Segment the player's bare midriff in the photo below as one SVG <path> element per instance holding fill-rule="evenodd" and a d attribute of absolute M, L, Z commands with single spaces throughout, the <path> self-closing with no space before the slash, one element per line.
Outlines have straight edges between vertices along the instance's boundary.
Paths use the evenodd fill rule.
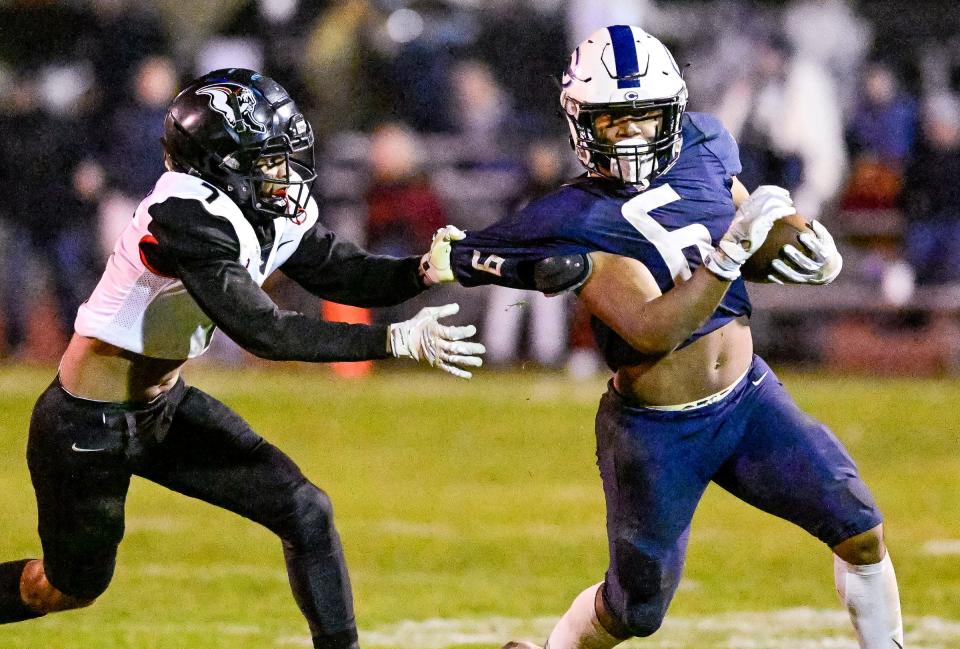
<path fill-rule="evenodd" d="M 170 389 L 176 382 L 185 360 L 152 358 L 131 352 L 100 340 L 74 334 L 60 364 L 59 374 L 62 387 L 72 395 L 86 399 L 122 403 L 146 403 Z"/>
<path fill-rule="evenodd" d="M 614 383 L 619 393 L 638 404 L 662 406 L 688 403 L 714 394 L 730 386 L 748 370 L 752 362 L 753 348 L 751 332 L 746 318 L 739 318 L 702 337 L 686 347 L 646 363 L 619 368 L 614 377 Z"/>

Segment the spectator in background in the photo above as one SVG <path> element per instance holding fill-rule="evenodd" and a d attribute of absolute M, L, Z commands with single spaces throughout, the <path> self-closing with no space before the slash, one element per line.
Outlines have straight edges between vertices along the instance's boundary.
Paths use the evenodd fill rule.
<path fill-rule="evenodd" d="M 164 171 L 162 159 L 156 152 L 156 144 L 163 133 L 162 128 L 166 107 L 175 95 L 178 85 L 178 78 L 172 59 L 166 56 L 149 56 L 140 61 L 126 87 L 123 103 L 115 110 L 111 118 L 110 138 L 104 142 L 103 164 L 107 172 L 108 184 L 101 199 L 99 213 L 100 249 L 103 256 L 109 255 L 116 239 L 127 225 L 136 205 L 153 186 L 156 178 Z"/>
<path fill-rule="evenodd" d="M 447 222 L 442 203 L 430 185 L 428 177 L 420 170 L 419 150 L 416 135 L 401 123 L 386 123 L 377 128 L 372 135 L 370 145 L 371 183 L 366 193 L 367 213 L 367 248 L 371 253 L 398 256 L 414 254 L 422 241 L 430 239 L 435 231 Z"/>
<path fill-rule="evenodd" d="M 482 334 L 488 361 L 494 364 L 506 364 L 522 358 L 521 343 L 524 322 L 528 333 L 529 356 L 541 366 L 556 367 L 563 361 L 567 349 L 568 315 L 570 302 L 568 293 L 549 297 L 540 292 L 493 285 L 489 290 Z M 549 140 L 537 140 L 529 145 L 526 152 L 526 166 L 527 182 L 519 194 L 509 205 L 507 214 L 514 214 L 529 202 L 558 188 L 568 176 L 565 153 L 557 143 Z"/>
<path fill-rule="evenodd" d="M 96 235 L 96 212 L 103 175 L 95 161 L 100 143 L 93 135 L 102 131 L 91 124 L 95 83 L 83 66 L 52 66 L 43 73 L 41 83 L 36 82 L 32 73 L 19 79 L 0 119 L 0 136 L 5 145 L 0 148 L 0 177 L 15 180 L 18 197 L 30 197 L 29 201 L 8 201 L 0 210 L 8 244 L 5 248 L 4 317 L 7 334 L 6 349 L 8 354 L 17 354 L 25 343 L 27 319 L 39 293 L 48 287 L 55 298 L 58 321 L 54 327 L 64 334 L 69 329 L 78 306 L 91 289 L 95 278 L 92 274 L 93 261 L 88 255 Z"/>
<path fill-rule="evenodd" d="M 450 132 L 453 127 L 446 107 L 450 91 L 448 77 L 456 52 L 469 43 L 476 31 L 471 11 L 441 0 L 415 0 L 399 3 L 365 0 L 337 0 L 321 15 L 307 42 L 305 53 L 305 75 L 317 104 L 319 122 L 318 131 L 371 129 L 387 115 L 409 125 L 419 132 L 440 133 Z"/>
<path fill-rule="evenodd" d="M 366 249 L 374 254 L 401 256 L 415 254 L 424 240 L 429 240 L 447 221 L 443 204 L 432 188 L 428 176 L 422 172 L 419 137 L 403 123 L 391 122 L 378 126 L 371 135 L 369 153 L 370 183 L 365 194 L 367 212 L 366 227 Z M 376 309 L 371 317 L 378 323 L 390 322 L 408 312 L 426 306 L 425 297 L 416 296 L 405 306 L 389 306 Z M 359 312 L 338 310 L 335 319 L 353 322 L 370 322 L 368 315 Z M 436 299 L 456 299 L 450 292 L 449 287 L 438 287 L 441 297 Z M 325 304 L 327 317 L 332 319 L 331 305 Z"/>
<path fill-rule="evenodd" d="M 517 109 L 514 99 L 497 79 L 490 65 L 478 59 L 468 59 L 461 61 L 451 69 L 453 96 L 450 102 L 454 124 L 454 133 L 458 136 L 464 157 L 481 166 L 508 168 L 520 173 L 522 166 L 522 153 L 526 142 L 543 131 L 534 114 Z"/>
<path fill-rule="evenodd" d="M 164 171 L 162 158 L 156 153 L 156 144 L 163 134 L 163 119 L 168 105 L 175 95 L 179 83 L 173 61 L 166 56 L 151 56 L 142 60 L 135 70 L 132 80 L 127 84 L 131 91 L 126 94 L 126 100 L 115 112 L 109 140 L 106 144 L 105 164 L 113 186 L 128 197 L 138 200 L 152 188 L 158 176 Z"/>
<path fill-rule="evenodd" d="M 285 86 L 292 95 L 301 98 L 301 104 L 312 104 L 316 102 L 309 92 L 310 86 L 305 82 L 303 61 L 306 42 L 320 15 L 332 4 L 331 0 L 243 0 L 231 19 L 220 33 L 224 36 L 242 38 L 251 38 L 262 44 L 263 68 L 276 78 L 285 78 Z"/>
<path fill-rule="evenodd" d="M 823 67 L 811 59 L 794 55 L 794 49 L 784 36 L 775 35 L 758 46 L 754 56 L 754 66 L 738 81 L 731 84 L 716 112 L 739 142 L 743 170 L 739 177 L 749 190 L 763 183 L 781 185 L 790 190 L 799 213 L 810 219 L 819 218 L 825 203 L 833 198 L 843 180 L 846 168 L 846 153 L 843 137 L 842 118 L 835 86 Z"/>
<path fill-rule="evenodd" d="M 131 79 L 142 60 L 150 55 L 162 55 L 170 50 L 164 26 L 151 3 L 135 2 L 131 0 L 92 0 L 88 3 L 93 23 L 91 29 L 82 33 L 83 53 L 93 64 L 96 77 L 100 82 L 98 91 L 102 94 L 101 106 L 106 114 L 125 103 Z"/>
<path fill-rule="evenodd" d="M 851 175 L 841 205 L 847 209 L 873 209 L 894 207 L 902 184 L 904 165 L 913 148 L 916 136 L 918 111 L 915 99 L 901 89 L 899 81 L 890 66 L 882 62 L 874 62 L 866 68 L 862 83 L 862 94 L 850 122 L 847 138 L 852 156 Z"/>
<path fill-rule="evenodd" d="M 924 138 L 906 171 L 902 204 L 904 214 L 908 222 L 905 243 L 907 261 L 914 267 L 918 284 L 960 281 L 960 266 L 955 262 L 960 256 L 960 192 L 956 189 L 960 174 L 960 99 L 953 93 L 939 93 L 925 100 L 922 121 Z"/>
<path fill-rule="evenodd" d="M 307 38 L 303 54 L 303 78 L 315 103 L 311 114 L 315 129 L 320 139 L 332 130 L 356 130 L 362 126 L 364 116 L 369 110 L 369 91 L 360 81 L 362 60 L 365 56 L 366 34 L 380 21 L 380 14 L 370 0 L 337 0 L 323 11 Z"/>
<path fill-rule="evenodd" d="M 900 82 L 893 70 L 887 63 L 877 61 L 867 66 L 862 83 L 863 91 L 851 120 L 850 139 L 852 152 L 859 156 L 870 156 L 893 168 L 900 168 L 911 152 L 916 136 L 918 110 L 916 100 L 901 88 Z"/>

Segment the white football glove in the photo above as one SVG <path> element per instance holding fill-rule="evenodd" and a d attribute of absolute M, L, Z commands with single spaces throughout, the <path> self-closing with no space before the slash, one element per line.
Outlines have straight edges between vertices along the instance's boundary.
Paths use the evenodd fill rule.
<path fill-rule="evenodd" d="M 389 325 L 388 348 L 394 357 L 406 357 L 423 362 L 459 377 L 469 379 L 473 375 L 460 367 L 480 367 L 482 362 L 481 354 L 485 353 L 485 347 L 479 343 L 463 341 L 476 334 L 476 329 L 473 325 L 463 326 L 444 326 L 437 321 L 441 318 L 456 314 L 459 310 L 459 305 L 455 303 L 437 307 L 426 307 L 410 320 Z"/>
<path fill-rule="evenodd" d="M 814 220 L 810 225 L 814 233 L 804 232 L 797 237 L 808 251 L 802 251 L 790 244 L 784 245 L 782 252 L 797 268 L 792 267 L 780 259 L 773 260 L 772 265 L 775 271 L 767 277 L 772 281 L 781 284 L 785 283 L 819 285 L 827 284 L 833 281 L 842 270 L 842 257 L 837 249 L 833 238 L 825 226 Z"/>
<path fill-rule="evenodd" d="M 437 230 L 433 238 L 429 251 L 422 256 L 420 263 L 420 273 L 426 286 L 455 281 L 450 261 L 451 241 L 464 240 L 466 233 L 452 225 L 447 225 Z"/>
<path fill-rule="evenodd" d="M 731 224 L 716 248 L 705 259 L 704 264 L 712 273 L 725 280 L 734 281 L 740 276 L 740 266 L 755 252 L 761 247 L 775 221 L 779 219 L 797 213 L 788 190 L 775 186 L 759 186 L 740 206 Z"/>

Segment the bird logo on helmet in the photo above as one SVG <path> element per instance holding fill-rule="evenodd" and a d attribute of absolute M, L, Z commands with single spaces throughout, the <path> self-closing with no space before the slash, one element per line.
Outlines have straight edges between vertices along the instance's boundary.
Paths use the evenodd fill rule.
<path fill-rule="evenodd" d="M 221 83 L 203 87 L 197 90 L 195 94 L 208 96 L 210 108 L 221 114 L 228 124 L 239 132 L 250 131 L 261 133 L 265 133 L 265 125 L 257 120 L 254 114 L 256 99 L 250 89 L 239 84 Z"/>
<path fill-rule="evenodd" d="M 580 161 L 589 171 L 646 189 L 657 176 L 666 172 L 677 160 L 682 145 L 681 120 L 687 102 L 687 89 L 673 56 L 660 41 L 636 26 L 616 25 L 598 29 L 577 46 L 563 75 L 560 101 L 570 129 L 572 145 Z M 613 143 L 605 140 L 597 127 L 597 118 L 604 115 L 612 119 L 629 117 L 657 120 L 653 137 L 633 137 Z"/>

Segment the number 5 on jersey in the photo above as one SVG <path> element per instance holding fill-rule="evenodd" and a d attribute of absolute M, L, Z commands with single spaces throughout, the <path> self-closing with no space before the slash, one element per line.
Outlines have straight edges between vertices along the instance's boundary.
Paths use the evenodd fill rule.
<path fill-rule="evenodd" d="M 652 217 L 648 212 L 682 199 L 668 183 L 640 194 L 623 205 L 621 211 L 624 218 L 654 246 L 668 268 L 675 282 L 689 279 L 694 271 L 684 254 L 684 249 L 692 246 L 696 247 L 702 260 L 713 248 L 709 232 L 704 224 L 692 224 L 670 231 L 665 228 Z"/>

